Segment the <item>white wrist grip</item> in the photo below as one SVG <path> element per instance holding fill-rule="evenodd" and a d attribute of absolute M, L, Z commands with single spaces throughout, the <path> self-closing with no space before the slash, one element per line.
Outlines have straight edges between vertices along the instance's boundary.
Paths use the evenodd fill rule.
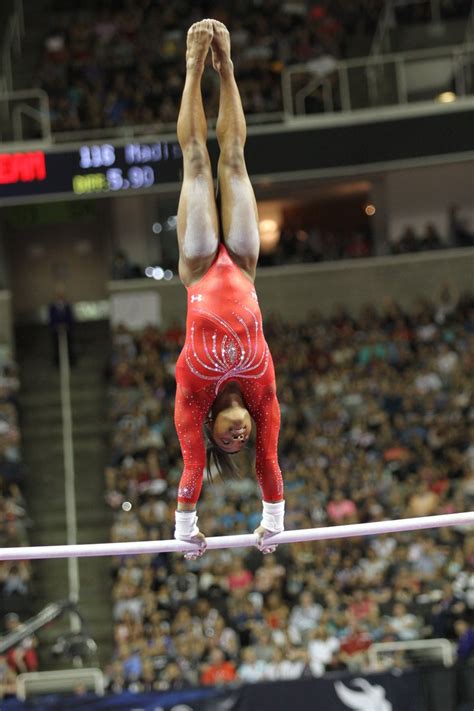
<path fill-rule="evenodd" d="M 284 531 L 284 522 L 285 502 L 283 499 L 281 502 L 273 503 L 262 501 L 263 509 L 261 524 L 260 525 L 268 531 L 274 533 L 278 533 Z"/>
<path fill-rule="evenodd" d="M 175 511 L 175 527 L 174 538 L 181 540 L 187 540 L 193 538 L 200 533 L 197 523 L 198 519 L 196 511 Z"/>

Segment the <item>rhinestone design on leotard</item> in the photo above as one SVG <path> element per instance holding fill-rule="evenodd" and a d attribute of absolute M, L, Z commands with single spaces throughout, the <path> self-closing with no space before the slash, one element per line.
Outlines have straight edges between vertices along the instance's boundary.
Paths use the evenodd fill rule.
<path fill-rule="evenodd" d="M 215 325 L 214 331 L 210 334 L 203 326 L 196 327 L 196 321 L 191 322 L 190 339 L 186 347 L 185 356 L 186 362 L 192 373 L 201 379 L 215 382 L 215 389 L 216 395 L 223 382 L 235 377 L 250 379 L 260 379 L 267 369 L 269 360 L 269 352 L 266 344 L 258 358 L 258 349 L 260 324 L 256 316 L 249 308 L 244 306 L 245 311 L 249 317 L 249 323 L 239 314 L 232 314 L 246 333 L 244 341 L 229 322 L 216 314 L 200 309 L 199 314 Z M 196 346 L 196 339 L 201 339 L 206 360 L 199 356 Z"/>

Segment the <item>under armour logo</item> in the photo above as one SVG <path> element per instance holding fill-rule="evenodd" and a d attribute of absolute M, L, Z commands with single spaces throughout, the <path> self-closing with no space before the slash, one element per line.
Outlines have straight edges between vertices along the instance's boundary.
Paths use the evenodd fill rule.
<path fill-rule="evenodd" d="M 191 298 L 191 303 L 195 301 L 199 302 L 203 300 L 203 296 L 202 294 L 198 294 L 196 295 L 192 295 Z"/>

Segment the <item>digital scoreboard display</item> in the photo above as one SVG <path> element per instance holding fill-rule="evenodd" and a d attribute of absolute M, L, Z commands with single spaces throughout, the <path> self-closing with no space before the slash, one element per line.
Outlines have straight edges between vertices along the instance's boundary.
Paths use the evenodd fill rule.
<path fill-rule="evenodd" d="M 385 114 L 377 119 L 343 115 L 334 124 L 314 118 L 314 124 L 302 124 L 299 128 L 283 125 L 249 129 L 245 152 L 247 169 L 255 185 L 259 182 L 311 179 L 363 174 L 420 164 L 427 157 L 430 161 L 467 160 L 474 154 L 474 107 L 471 103 L 456 102 L 448 105 L 433 104 L 430 113 L 424 110 L 418 115 L 411 112 L 395 117 Z M 15 203 L 52 199 L 126 195 L 157 191 L 164 187 L 178 191 L 182 178 L 182 154 L 177 140 L 150 140 L 144 137 L 141 141 L 136 140 L 99 143 L 19 151 L 0 150 L 0 206 Z M 216 166 L 219 150 L 215 137 L 209 137 L 208 146 L 212 164 Z"/>
<path fill-rule="evenodd" d="M 35 199 L 42 196 L 61 197 L 86 197 L 117 194 L 123 192 L 146 191 L 164 184 L 180 183 L 182 164 L 182 154 L 178 142 L 158 141 L 153 143 L 131 142 L 121 146 L 108 143 L 81 146 L 65 151 L 45 151 L 41 150 L 0 153 L 0 206 L 3 198 L 7 202 L 22 201 L 29 197 Z"/>

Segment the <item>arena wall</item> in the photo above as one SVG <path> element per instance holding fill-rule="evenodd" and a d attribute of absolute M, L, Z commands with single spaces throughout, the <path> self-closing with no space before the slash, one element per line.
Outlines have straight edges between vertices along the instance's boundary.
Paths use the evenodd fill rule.
<path fill-rule="evenodd" d="M 281 266 L 263 269 L 258 272 L 256 285 L 263 314 L 277 313 L 287 320 L 304 320 L 312 310 L 318 309 L 324 316 L 331 313 L 336 303 L 343 303 L 352 313 L 357 313 L 361 306 L 368 303 L 380 306 L 386 296 L 393 297 L 404 307 L 408 307 L 420 296 L 436 298 L 440 285 L 446 282 L 463 292 L 474 287 L 474 247 L 453 250 L 356 260 L 343 260 L 332 263 Z M 167 325 L 183 321 L 186 307 L 186 292 L 177 278 L 167 283 L 143 279 L 108 282 L 109 295 L 157 290 L 160 295 L 163 324 Z"/>

